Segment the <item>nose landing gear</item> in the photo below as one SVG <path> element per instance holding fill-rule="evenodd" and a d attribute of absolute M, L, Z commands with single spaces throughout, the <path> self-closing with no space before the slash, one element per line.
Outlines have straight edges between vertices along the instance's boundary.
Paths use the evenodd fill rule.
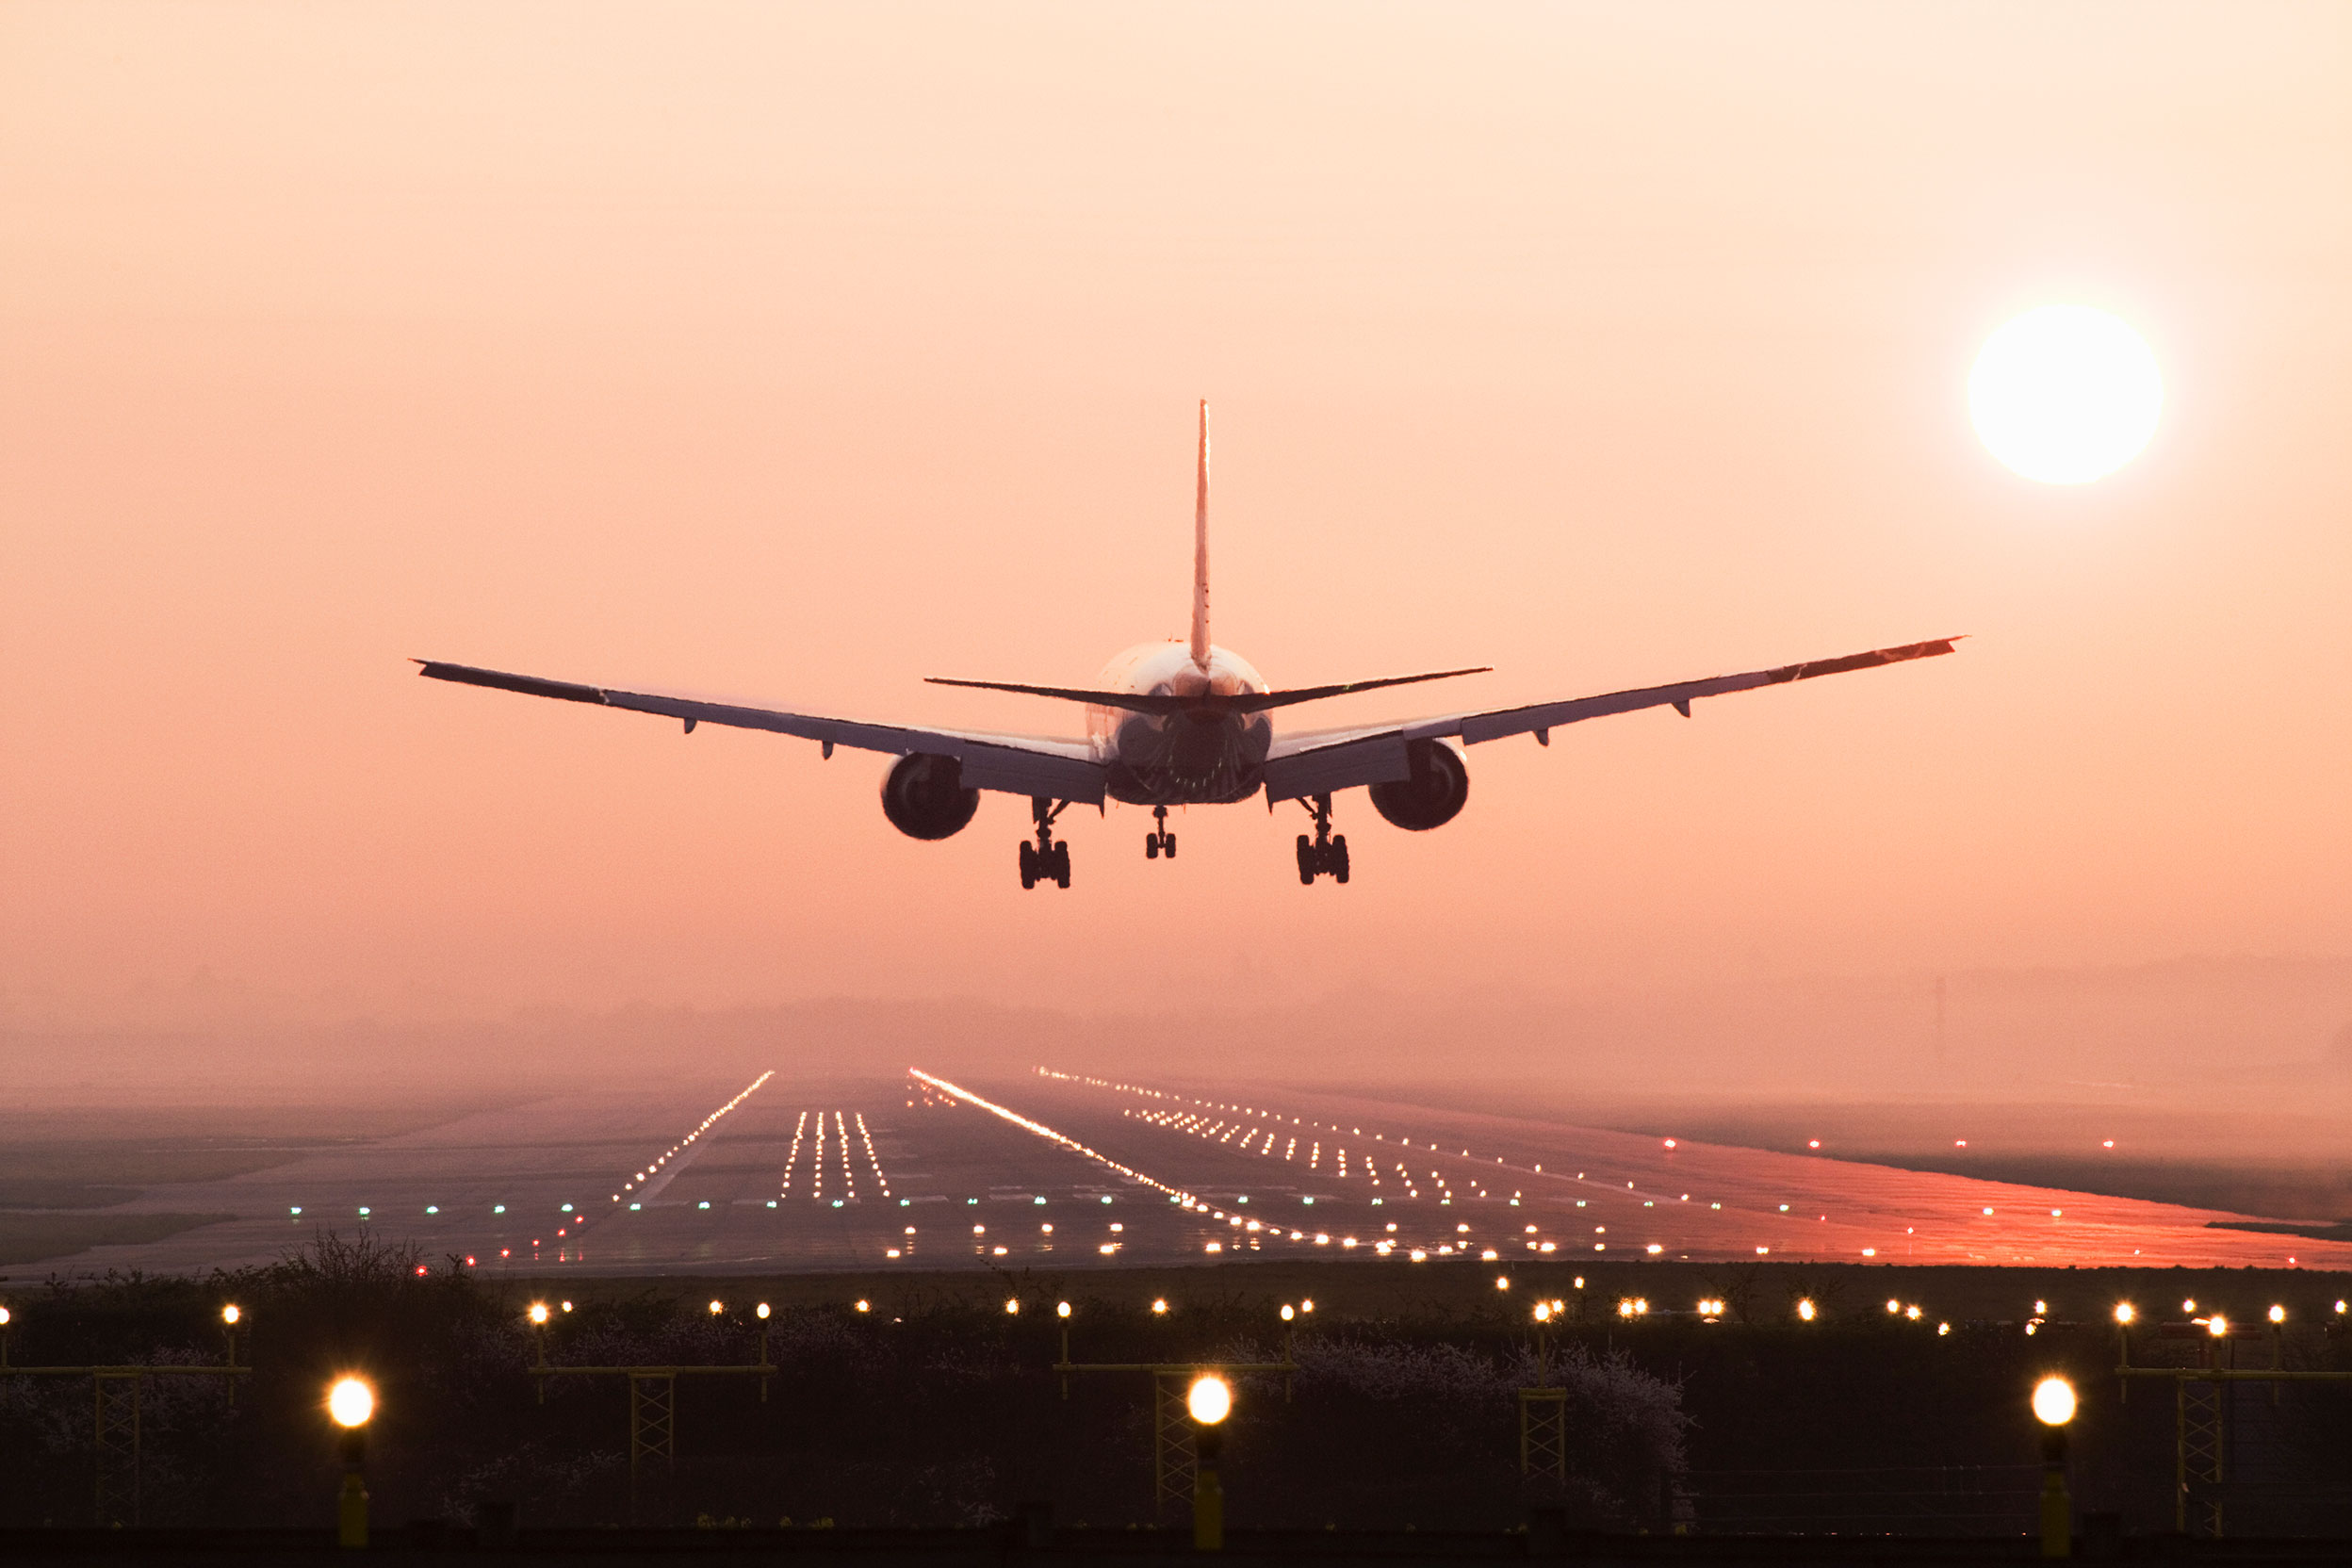
<path fill-rule="evenodd" d="M 1301 884 L 1311 886 L 1319 875 L 1330 874 L 1337 884 L 1346 885 L 1349 878 L 1349 860 L 1346 836 L 1330 833 L 1331 811 L 1331 795 L 1320 794 L 1299 801 L 1315 820 L 1315 832 L 1312 839 L 1304 833 L 1297 837 L 1297 862 Z"/>
<path fill-rule="evenodd" d="M 1157 826 L 1146 836 L 1146 859 L 1163 857 L 1172 858 L 1176 856 L 1177 842 L 1174 835 L 1165 829 L 1168 808 L 1164 806 L 1153 807 L 1153 814 Z"/>
<path fill-rule="evenodd" d="M 1037 836 L 1035 842 L 1023 841 L 1020 846 L 1020 871 L 1022 889 L 1031 890 L 1040 881 L 1050 881 L 1062 890 L 1070 885 L 1070 857 L 1068 842 L 1052 839 L 1051 825 L 1069 803 L 1040 796 L 1031 798 Z"/>

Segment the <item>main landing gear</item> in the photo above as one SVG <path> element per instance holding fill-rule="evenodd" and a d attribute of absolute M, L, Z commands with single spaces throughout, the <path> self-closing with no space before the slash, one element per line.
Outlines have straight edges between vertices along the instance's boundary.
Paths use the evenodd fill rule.
<path fill-rule="evenodd" d="M 1177 850 L 1177 841 L 1174 835 L 1166 829 L 1168 808 L 1164 806 L 1155 806 L 1153 811 L 1156 827 L 1146 836 L 1146 859 L 1165 857 L 1173 859 Z"/>
<path fill-rule="evenodd" d="M 1023 841 L 1020 847 L 1020 871 L 1022 889 L 1031 890 L 1040 881 L 1051 881 L 1059 888 L 1067 890 L 1070 883 L 1070 854 L 1067 841 L 1054 841 L 1051 832 L 1053 823 L 1069 803 L 1039 796 L 1031 798 L 1037 836 L 1035 842 Z"/>
<path fill-rule="evenodd" d="M 1331 803 L 1330 794 L 1320 794 L 1299 801 L 1315 819 L 1315 832 L 1312 839 L 1304 833 L 1297 837 L 1298 868 L 1301 884 L 1311 886 L 1319 875 L 1327 874 L 1343 886 L 1349 880 L 1349 860 L 1346 836 L 1331 834 Z"/>

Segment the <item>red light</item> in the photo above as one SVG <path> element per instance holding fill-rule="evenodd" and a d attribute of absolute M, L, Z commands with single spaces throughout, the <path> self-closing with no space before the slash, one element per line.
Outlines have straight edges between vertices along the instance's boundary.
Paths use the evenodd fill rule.
<path fill-rule="evenodd" d="M 466 1256 L 465 1261 L 466 1266 L 470 1267 L 477 1266 L 477 1258 L 470 1254 Z"/>
<path fill-rule="evenodd" d="M 415 1274 L 419 1277 L 425 1277 L 428 1273 L 428 1266 L 420 1264 L 415 1268 Z"/>
<path fill-rule="evenodd" d="M 1814 1150 L 1818 1150 L 1821 1147 L 1820 1139 L 1814 1139 L 1808 1141 L 1808 1148 Z"/>
<path fill-rule="evenodd" d="M 511 1249 L 501 1249 L 500 1253 L 501 1258 L 506 1258 L 511 1257 Z"/>

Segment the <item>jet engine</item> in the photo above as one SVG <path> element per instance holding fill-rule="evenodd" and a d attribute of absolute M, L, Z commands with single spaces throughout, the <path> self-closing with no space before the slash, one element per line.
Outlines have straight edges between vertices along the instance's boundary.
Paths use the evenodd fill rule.
<path fill-rule="evenodd" d="M 1431 830 L 1452 820 L 1465 805 L 1468 788 L 1467 766 L 1454 746 L 1425 738 L 1407 743 L 1410 775 L 1406 779 L 1370 785 L 1369 793 L 1378 812 L 1395 826 L 1414 831 Z"/>
<path fill-rule="evenodd" d="M 916 753 L 901 757 L 887 773 L 881 788 L 882 808 L 889 822 L 902 832 L 918 840 L 934 841 L 949 838 L 968 825 L 976 813 L 980 792 L 962 786 L 959 760 L 944 755 Z"/>

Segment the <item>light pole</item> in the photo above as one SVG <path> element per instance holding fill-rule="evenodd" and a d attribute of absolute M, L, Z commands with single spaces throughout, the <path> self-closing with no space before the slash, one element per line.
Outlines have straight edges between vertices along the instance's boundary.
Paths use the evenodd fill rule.
<path fill-rule="evenodd" d="M 1221 1447 L 1221 1425 L 1231 1413 L 1232 1390 L 1224 1379 L 1211 1372 L 1197 1377 L 1187 1389 L 1186 1407 L 1195 1427 L 1194 1545 L 1197 1550 L 1221 1550 L 1224 1544 L 1224 1514 L 1221 1483 L 1217 1467 Z"/>
<path fill-rule="evenodd" d="M 2045 1427 L 2043 1443 L 2044 1478 L 2041 1502 L 2041 1556 L 2046 1559 L 2063 1559 L 2070 1556 L 2072 1536 L 2068 1479 L 2067 1428 L 2077 1412 L 2076 1391 L 2065 1379 L 2053 1376 L 2041 1380 L 2032 1391 L 2032 1412 Z"/>
<path fill-rule="evenodd" d="M 237 1364 L 237 1331 L 241 1319 L 241 1310 L 236 1303 L 228 1303 L 223 1305 L 220 1315 L 226 1345 L 226 1364 L 233 1369 Z M 232 1376 L 227 1380 L 227 1403 L 234 1406 L 236 1394 L 236 1379 Z"/>
<path fill-rule="evenodd" d="M 367 1426 L 374 1413 L 375 1400 L 371 1386 L 359 1377 L 348 1376 L 337 1380 L 328 1392 L 327 1406 L 330 1416 L 342 1430 L 338 1445 L 344 1474 L 338 1503 L 338 1544 L 346 1548 L 364 1548 L 368 1544 L 368 1495 L 364 1479 Z"/>

